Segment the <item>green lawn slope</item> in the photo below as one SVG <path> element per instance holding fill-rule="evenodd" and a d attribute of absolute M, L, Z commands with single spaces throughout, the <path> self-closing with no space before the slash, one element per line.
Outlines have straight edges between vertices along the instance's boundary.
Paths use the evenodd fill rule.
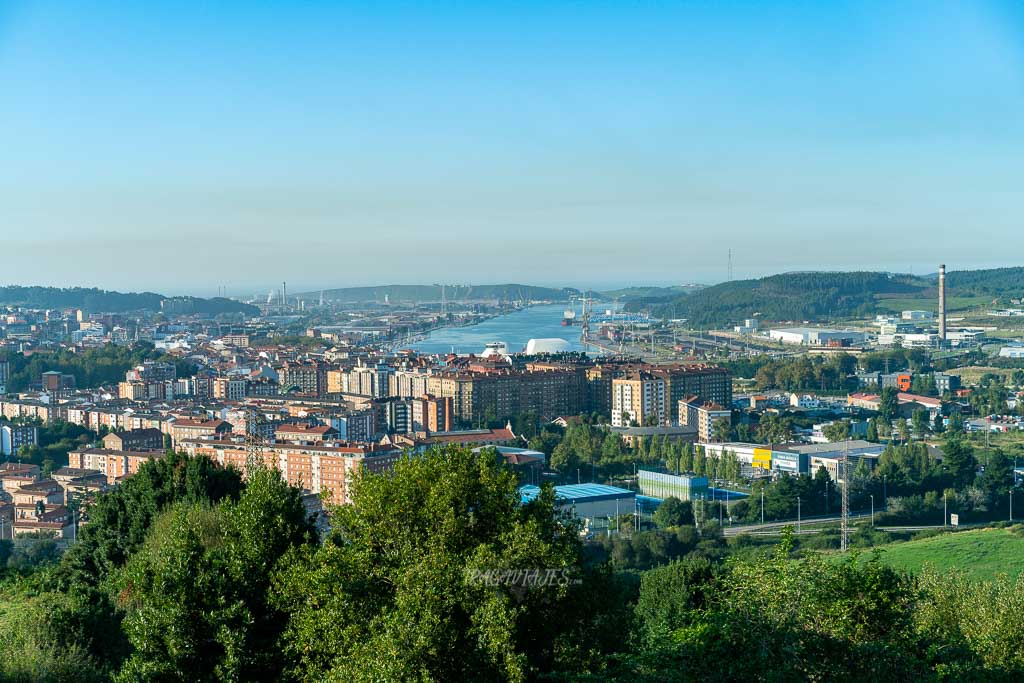
<path fill-rule="evenodd" d="M 948 533 L 937 536 L 880 546 L 883 562 L 900 569 L 917 572 L 928 566 L 938 571 L 956 570 L 964 572 L 974 579 L 989 580 L 1002 573 L 1016 578 L 1024 569 L 1024 527 L 1017 526 L 1010 528 L 990 528 Z M 871 553 L 864 553 L 865 559 Z"/>

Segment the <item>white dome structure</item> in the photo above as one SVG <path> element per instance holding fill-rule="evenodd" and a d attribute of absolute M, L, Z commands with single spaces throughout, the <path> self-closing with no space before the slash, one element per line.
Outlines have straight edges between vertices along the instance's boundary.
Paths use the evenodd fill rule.
<path fill-rule="evenodd" d="M 525 353 L 528 355 L 563 353 L 571 350 L 571 345 L 567 340 L 560 338 L 542 338 L 538 339 L 530 339 L 526 346 Z"/>

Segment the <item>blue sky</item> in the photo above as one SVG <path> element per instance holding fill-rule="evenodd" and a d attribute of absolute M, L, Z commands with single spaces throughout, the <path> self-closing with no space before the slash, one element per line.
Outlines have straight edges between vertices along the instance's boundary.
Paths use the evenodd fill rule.
<path fill-rule="evenodd" d="M 1024 204 L 1024 2 L 822 2 L 210 3 L 0 2 L 0 281 L 200 293 L 263 290 L 286 278 L 291 289 L 393 282 L 521 282 L 603 286 L 631 282 L 667 283 L 724 280 L 730 247 L 737 278 L 805 268 L 933 271 L 941 260 L 954 269 L 1017 264 Z"/>

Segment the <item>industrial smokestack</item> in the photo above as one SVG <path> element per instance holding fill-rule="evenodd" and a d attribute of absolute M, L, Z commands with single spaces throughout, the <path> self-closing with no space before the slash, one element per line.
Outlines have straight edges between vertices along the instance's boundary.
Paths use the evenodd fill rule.
<path fill-rule="evenodd" d="M 945 342 L 947 333 L 946 330 L 946 294 L 945 271 L 945 264 L 939 265 L 939 288 L 938 321 L 938 335 L 941 342 Z"/>

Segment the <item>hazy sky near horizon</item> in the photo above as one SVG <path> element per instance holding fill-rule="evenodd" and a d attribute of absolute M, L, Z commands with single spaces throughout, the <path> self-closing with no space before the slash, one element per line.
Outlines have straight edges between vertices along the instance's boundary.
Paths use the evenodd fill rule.
<path fill-rule="evenodd" d="M 496 2 L 30 2 L 0 1 L 0 283 L 71 285 L 193 293 L 263 291 L 287 279 L 289 291 L 361 284 L 507 281 L 576 286 L 723 281 L 730 247 L 736 278 L 809 268 L 933 272 L 943 260 L 952 269 L 1018 264 L 1024 209 L 1024 3 L 1018 2 Z"/>

